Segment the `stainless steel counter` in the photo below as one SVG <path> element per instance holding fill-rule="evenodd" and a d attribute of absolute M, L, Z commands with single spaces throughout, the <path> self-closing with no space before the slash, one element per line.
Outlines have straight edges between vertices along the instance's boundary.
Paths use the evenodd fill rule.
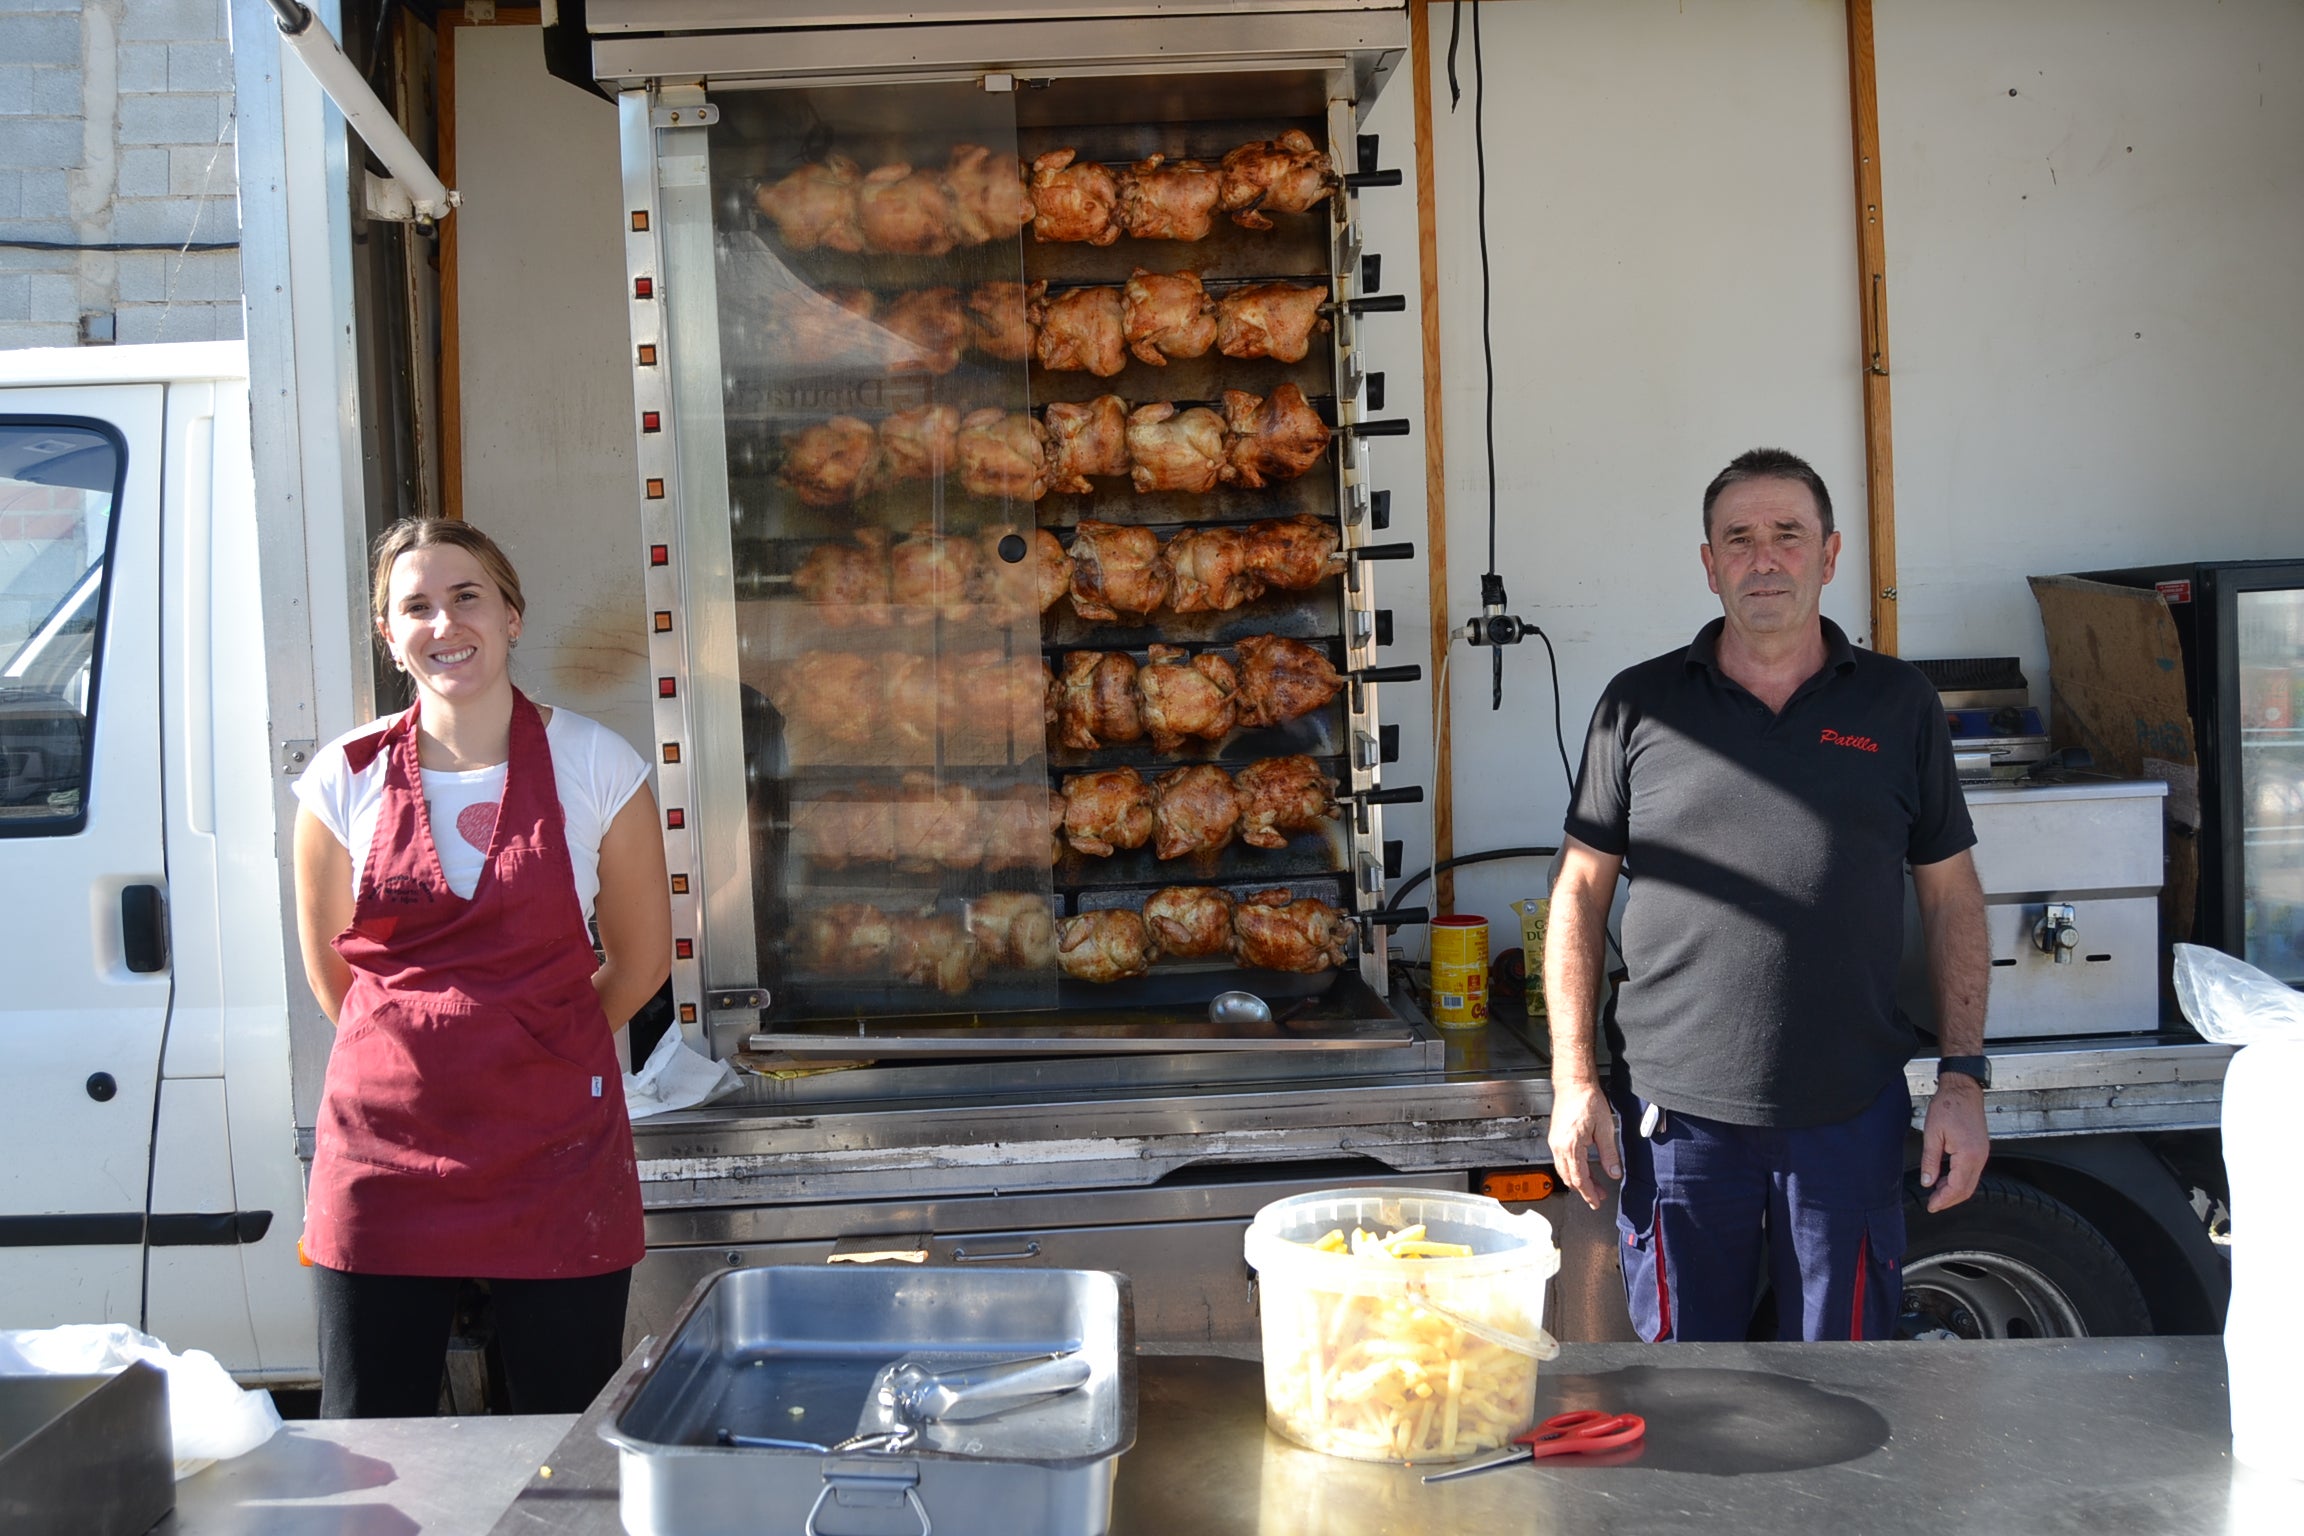
<path fill-rule="evenodd" d="M 1113 1536 L 1353 1536 L 1416 1532 L 1553 1531 L 1659 1536 L 1663 1533 L 2065 1531 L 2107 1536 L 2304 1531 L 2304 1486 L 2235 1466 L 2230 1459 L 2221 1340 L 2185 1338 L 1968 1344 L 1569 1345 L 1541 1379 L 1539 1413 L 1602 1405 L 1647 1415 L 1650 1435 L 1638 1458 L 1623 1465 L 1514 1467 L 1427 1488 L 1413 1469 L 1339 1461 L 1296 1448 L 1264 1430 L 1258 1365 L 1196 1356 L 1141 1360 L 1138 1445 L 1120 1463 Z M 551 1455 L 553 1477 L 533 1479 L 494 1529 L 494 1536 L 555 1532 L 617 1536 L 614 1461 L 588 1414 Z"/>

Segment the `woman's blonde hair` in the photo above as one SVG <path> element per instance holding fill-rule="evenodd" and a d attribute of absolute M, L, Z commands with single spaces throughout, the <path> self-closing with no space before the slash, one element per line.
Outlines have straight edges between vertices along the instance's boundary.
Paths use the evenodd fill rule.
<path fill-rule="evenodd" d="M 437 546 L 453 546 L 469 552 L 499 589 L 513 612 L 524 616 L 525 604 L 518 573 L 502 550 L 488 535 L 466 522 L 435 518 L 411 518 L 398 520 L 385 529 L 372 546 L 372 615 L 380 625 L 388 617 L 390 576 L 399 556 L 412 550 Z"/>

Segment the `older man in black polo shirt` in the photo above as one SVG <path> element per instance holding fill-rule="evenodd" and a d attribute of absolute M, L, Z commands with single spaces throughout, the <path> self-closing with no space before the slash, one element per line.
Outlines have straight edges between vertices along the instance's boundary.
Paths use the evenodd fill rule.
<path fill-rule="evenodd" d="M 1827 490 L 1810 465 L 1784 450 L 1756 449 L 1739 457 L 1705 490 L 1703 565 L 1724 612 L 1687 646 L 1617 675 L 1596 707 L 1570 812 L 1548 934 L 1545 982 L 1553 1044 L 1551 1147 L 1559 1174 L 1596 1209 L 1606 1196 L 1587 1157 L 1617 1180 L 1626 1292 L 1635 1324 L 1646 1339 L 1745 1339 L 1763 1277 L 1773 1285 L 1782 1338 L 1889 1337 L 1900 1307 L 1904 1149 L 1911 1109 L 1903 1072 L 1919 1041 L 1895 1007 L 1905 867 L 1914 874 L 1938 1005 L 1942 1067 L 1926 1121 L 1919 1175 L 1935 1211 L 1971 1195 L 1987 1158 L 1981 1047 L 1988 961 L 1982 896 L 1968 850 L 1974 842 L 1938 697 L 1915 668 L 1854 647 L 1818 607 L 1840 549 Z M 1620 870 L 1631 880 L 1621 939 L 1627 976 L 1612 1010 L 1617 1074 L 1605 1091 L 1595 1066 L 1594 1019 L 1606 919 Z"/>

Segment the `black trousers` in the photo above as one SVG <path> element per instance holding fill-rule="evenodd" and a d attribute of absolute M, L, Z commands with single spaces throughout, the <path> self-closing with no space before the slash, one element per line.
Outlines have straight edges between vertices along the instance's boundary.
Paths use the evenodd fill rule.
<path fill-rule="evenodd" d="M 322 1418 L 426 1417 L 436 1415 L 460 1278 L 347 1273 L 315 1265 L 313 1270 L 319 1314 Z M 513 1413 L 579 1413 L 589 1404 L 621 1364 L 623 1330 L 631 1271 L 627 1268 L 598 1276 L 551 1280 L 489 1279 L 494 1325 Z"/>

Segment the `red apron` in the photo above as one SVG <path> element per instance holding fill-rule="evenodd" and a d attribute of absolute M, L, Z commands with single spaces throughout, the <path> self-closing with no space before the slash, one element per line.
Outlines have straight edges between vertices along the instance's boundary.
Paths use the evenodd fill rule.
<path fill-rule="evenodd" d="M 356 773 L 386 753 L 383 803 L 358 888 L 353 922 L 332 944 L 355 972 L 340 1013 L 318 1116 L 303 1246 L 313 1262 L 356 1273 L 520 1279 L 586 1277 L 635 1265 L 645 1249 L 636 1163 L 611 1031 L 590 980 L 597 965 L 577 898 L 545 725 L 534 704 L 515 693 L 504 787 L 481 876 L 470 900 L 453 894 L 440 867 L 422 789 L 416 706 L 386 731 L 347 746 Z"/>

